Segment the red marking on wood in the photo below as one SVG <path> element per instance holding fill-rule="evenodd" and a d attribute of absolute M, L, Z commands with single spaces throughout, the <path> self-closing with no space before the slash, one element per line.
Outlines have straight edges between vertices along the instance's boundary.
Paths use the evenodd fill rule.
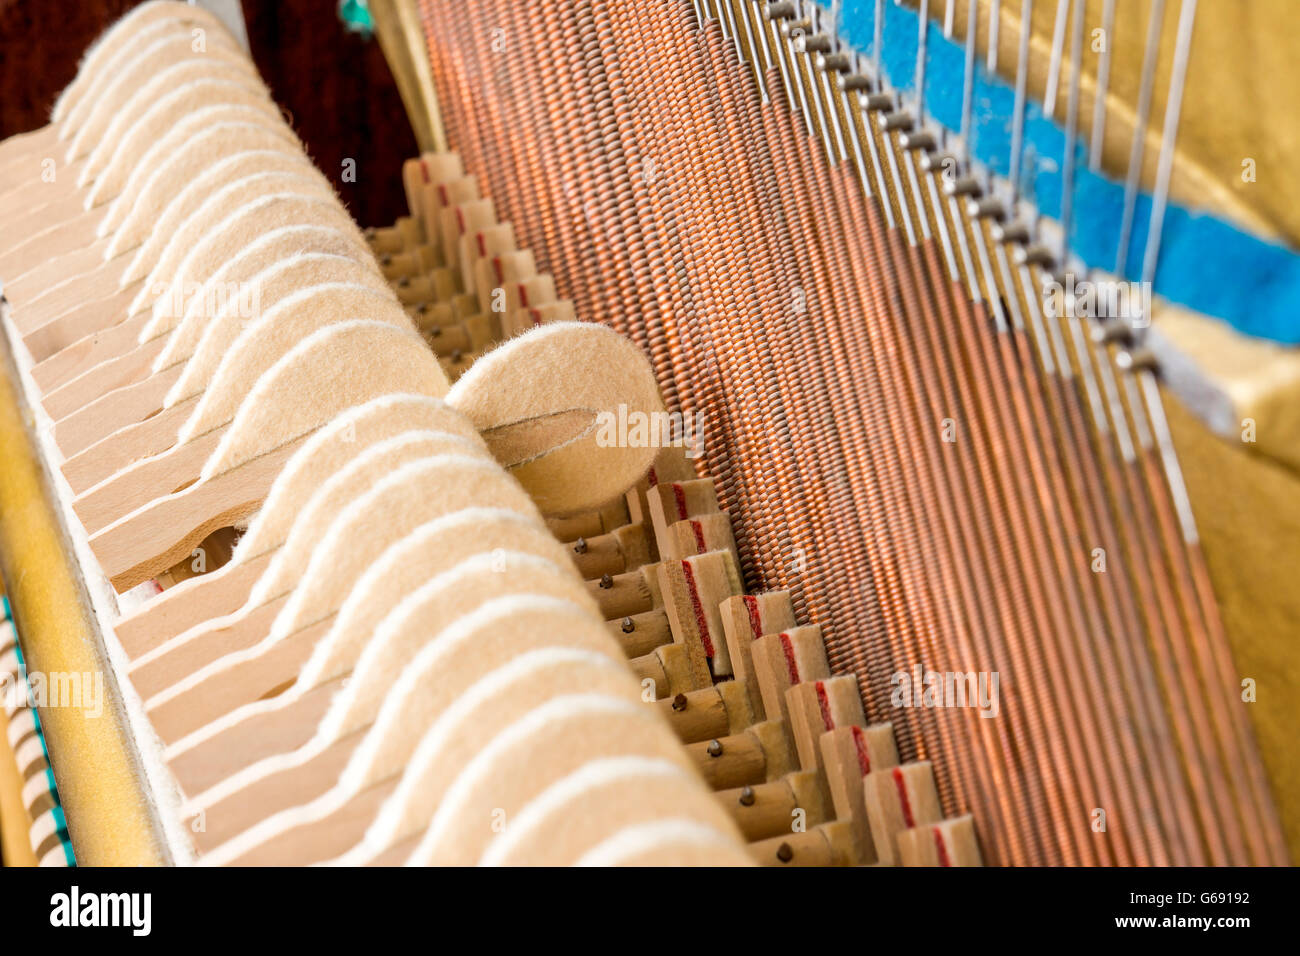
<path fill-rule="evenodd" d="M 460 205 L 455 208 L 455 215 L 458 233 L 464 234 L 466 230 L 463 209 Z"/>
<path fill-rule="evenodd" d="M 521 305 L 525 308 L 529 308 L 528 296 L 526 286 L 522 283 L 518 284 L 518 289 Z"/>
<path fill-rule="evenodd" d="M 430 175 L 428 170 L 427 161 L 422 158 L 419 162 L 420 169 L 422 174 L 423 183 L 427 185 L 430 181 Z"/>
<path fill-rule="evenodd" d="M 832 730 L 836 728 L 831 714 L 829 699 L 822 681 L 817 681 L 815 687 L 823 722 L 826 730 Z"/>
<path fill-rule="evenodd" d="M 446 184 L 439 184 L 436 188 L 437 195 L 439 199 L 439 204 L 444 207 L 449 205 L 449 197 Z"/>
<path fill-rule="evenodd" d="M 539 309 L 534 308 L 529 310 L 530 317 L 534 326 L 538 326 L 542 323 L 541 318 L 541 314 Z"/>
<path fill-rule="evenodd" d="M 762 627 L 761 618 L 756 597 L 751 595 L 746 595 L 742 598 L 747 609 L 752 635 L 752 639 L 756 639 L 762 635 Z"/>
<path fill-rule="evenodd" d="M 679 519 L 687 519 L 687 507 L 685 493 L 680 483 L 673 483 L 672 487 L 673 489 L 678 512 Z"/>
<path fill-rule="evenodd" d="M 501 258 L 498 256 L 493 256 L 492 261 L 494 272 L 498 285 L 503 282 L 503 268 L 501 262 Z"/>
<path fill-rule="evenodd" d="M 698 553 L 703 553 L 708 550 L 706 544 L 701 523 L 697 520 L 692 520 L 690 524 L 693 531 Z"/>
<path fill-rule="evenodd" d="M 658 479 L 656 471 L 654 467 L 650 467 L 648 474 L 648 481 L 649 487 L 655 487 L 658 483 Z"/>
<path fill-rule="evenodd" d="M 487 253 L 486 249 L 485 234 L 481 230 L 476 237 L 479 255 L 481 257 L 486 257 Z"/>
<path fill-rule="evenodd" d="M 909 798 L 907 792 L 905 781 L 901 768 L 896 767 L 892 770 L 892 775 L 898 794 L 905 825 L 910 828 L 915 825 Z"/>
<path fill-rule="evenodd" d="M 788 633 L 782 632 L 779 636 L 791 684 L 798 684 L 800 680 L 798 668 L 793 649 Z"/>
<path fill-rule="evenodd" d="M 714 655 L 714 649 L 710 638 L 708 624 L 698 592 L 693 570 L 688 562 L 682 561 L 682 567 L 692 605 L 697 626 L 706 655 L 711 660 Z"/>
<path fill-rule="evenodd" d="M 939 858 L 939 865 L 943 867 L 950 867 L 953 865 L 950 857 L 940 828 L 936 826 L 932 830 L 935 843 Z"/>
<path fill-rule="evenodd" d="M 864 775 L 871 772 L 869 753 L 862 728 L 855 725 L 851 729 L 851 733 L 857 755 L 858 762 L 861 773 Z"/>

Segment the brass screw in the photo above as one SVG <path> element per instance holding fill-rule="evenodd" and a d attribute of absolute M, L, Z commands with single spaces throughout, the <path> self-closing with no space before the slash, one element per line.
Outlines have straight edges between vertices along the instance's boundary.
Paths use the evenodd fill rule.
<path fill-rule="evenodd" d="M 708 755 L 715 758 L 720 756 L 723 752 L 723 747 L 719 740 L 713 738 L 709 744 L 706 751 Z"/>

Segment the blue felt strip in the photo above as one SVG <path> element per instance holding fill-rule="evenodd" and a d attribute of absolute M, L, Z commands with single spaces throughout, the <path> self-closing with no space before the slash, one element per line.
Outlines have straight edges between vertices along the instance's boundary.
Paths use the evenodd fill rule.
<path fill-rule="evenodd" d="M 1288 344 L 1300 344 L 1300 255 L 1280 244 L 1264 240 L 1214 216 L 1171 204 L 1167 206 L 1154 291 L 1158 295 L 1201 313 L 1225 319 L 1244 333 Z M 1085 144 L 1078 142 L 1070 248 L 1091 266 L 1113 271 L 1118 243 L 1124 186 L 1086 168 Z M 1060 218 L 1065 131 L 1032 100 L 1026 110 L 1022 192 L 1048 217 Z M 977 59 L 970 152 L 1001 175 L 1009 172 L 1014 86 L 999 76 L 990 74 Z M 930 116 L 950 130 L 959 130 L 965 66 L 962 44 L 944 36 L 936 24 L 930 24 L 926 46 L 925 103 Z M 885 6 L 882 64 L 889 83 L 904 91 L 913 91 L 919 12 L 890 0 L 880 0 Z M 841 35 L 860 52 L 872 54 L 876 0 L 843 0 Z M 1140 280 L 1152 201 L 1147 193 L 1138 196 L 1124 278 Z"/>

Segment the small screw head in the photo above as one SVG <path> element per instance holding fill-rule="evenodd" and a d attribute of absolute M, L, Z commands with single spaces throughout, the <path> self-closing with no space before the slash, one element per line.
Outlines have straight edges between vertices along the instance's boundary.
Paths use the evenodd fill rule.
<path fill-rule="evenodd" d="M 718 739 L 711 740 L 706 749 L 708 755 L 715 758 L 721 756 L 723 752 L 723 747 Z"/>
<path fill-rule="evenodd" d="M 684 693 L 678 693 L 674 698 L 671 706 L 674 711 L 679 712 L 686 711 L 688 704 L 688 699 Z"/>
<path fill-rule="evenodd" d="M 754 790 L 751 786 L 745 786 L 742 790 L 739 796 L 739 801 L 740 805 L 748 807 L 753 806 L 756 801 L 756 794 Z"/>
<path fill-rule="evenodd" d="M 584 537 L 579 537 L 576 541 L 573 548 L 574 552 L 578 554 L 585 554 L 588 550 L 588 545 Z"/>
<path fill-rule="evenodd" d="M 793 848 L 787 843 L 783 842 L 778 848 L 776 852 L 776 856 L 779 861 L 783 863 L 788 863 L 793 859 L 794 853 Z"/>
<path fill-rule="evenodd" d="M 632 633 L 635 629 L 635 624 L 630 616 L 624 618 L 622 622 L 621 629 L 623 633 Z"/>
<path fill-rule="evenodd" d="M 613 585 L 612 577 L 607 573 L 600 578 L 599 587 L 602 589 L 612 589 Z"/>

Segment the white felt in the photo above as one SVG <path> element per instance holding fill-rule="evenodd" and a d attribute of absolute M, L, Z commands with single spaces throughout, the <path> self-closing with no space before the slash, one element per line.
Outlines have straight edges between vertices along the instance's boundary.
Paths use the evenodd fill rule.
<path fill-rule="evenodd" d="M 311 333 L 330 325 L 357 319 L 385 322 L 399 329 L 415 329 L 409 317 L 389 290 L 378 291 L 363 285 L 341 282 L 332 282 L 306 287 L 284 298 L 247 324 L 213 372 L 190 417 L 178 432 L 178 441 L 187 442 L 233 419 L 250 387 L 264 371 Z"/>
<path fill-rule="evenodd" d="M 114 23 L 89 46 L 83 56 L 74 79 L 56 100 L 51 114 L 53 122 L 62 123 L 69 111 L 85 96 L 95 80 L 102 75 L 122 49 L 129 46 L 134 38 L 156 27 L 173 28 L 176 24 L 193 23 L 201 25 L 206 29 L 216 28 L 223 29 L 216 17 L 204 9 L 172 0 L 148 0 L 129 11 Z"/>
<path fill-rule="evenodd" d="M 293 522 L 320 485 L 369 445 L 411 430 L 425 429 L 450 433 L 478 441 L 477 432 L 461 417 L 436 398 L 422 395 L 394 393 L 384 395 L 345 411 L 310 436 L 294 454 L 276 479 L 261 509 L 253 519 L 232 556 L 232 563 L 241 563 L 280 546 L 290 532 Z"/>
<path fill-rule="evenodd" d="M 269 99 L 269 93 L 255 72 L 249 70 L 246 64 L 233 63 L 226 60 L 202 58 L 175 63 L 155 73 L 133 92 L 129 101 L 110 123 L 101 141 L 95 146 L 82 169 L 77 184 L 83 186 L 102 173 L 123 148 L 123 140 L 133 135 L 141 120 L 153 112 L 153 107 L 171 91 L 196 81 L 207 81 L 237 84 L 250 90 L 259 91 Z"/>
<path fill-rule="evenodd" d="M 376 293 L 392 294 L 381 278 L 365 265 L 345 256 L 314 252 L 289 257 L 234 286 L 213 302 L 217 309 L 203 328 L 199 341 L 175 342 L 182 331 L 180 326 L 167 336 L 167 343 L 153 362 L 152 371 L 156 373 L 184 360 L 184 369 L 164 400 L 164 408 L 195 395 L 207 388 L 224 359 L 251 322 L 259 315 L 265 316 L 282 301 L 301 289 L 333 282 L 368 288 Z"/>
<path fill-rule="evenodd" d="M 162 36 L 133 54 L 110 83 L 101 90 L 73 139 L 66 157 L 69 162 L 83 156 L 99 142 L 112 119 L 129 101 L 132 94 L 150 75 L 171 64 L 199 58 L 224 59 L 232 65 L 242 63 L 253 69 L 245 54 L 234 43 L 227 33 L 216 33 L 205 54 L 196 53 L 193 49 L 194 41 L 187 30 Z"/>
<path fill-rule="evenodd" d="M 163 37 L 173 36 L 188 32 L 183 22 L 175 18 L 163 18 L 146 24 L 122 37 L 122 42 L 113 46 L 97 69 L 88 77 L 84 95 L 78 96 L 75 103 L 68 103 L 63 116 L 59 121 L 59 139 L 70 140 L 76 133 L 124 69 L 132 62 L 139 52 Z"/>
<path fill-rule="evenodd" d="M 263 195 L 282 194 L 307 195 L 328 199 L 336 199 L 332 189 L 320 174 L 291 169 L 250 172 L 216 188 L 177 226 L 147 278 L 147 284 L 167 282 L 178 273 L 187 256 L 198 247 L 213 228 L 248 203 L 249 199 Z"/>
<path fill-rule="evenodd" d="M 567 550 L 533 517 L 499 508 L 476 507 L 448 514 L 423 525 L 393 544 L 366 570 L 339 609 L 331 628 L 302 669 L 298 683 L 305 690 L 352 670 L 387 608 L 394 607 L 428 578 L 429 559 L 443 549 L 451 550 L 447 537 L 460 537 L 461 549 L 492 553 L 498 562 L 493 568 L 496 573 L 509 574 L 508 555 L 524 553 L 548 560 L 558 567 L 569 567 Z"/>
<path fill-rule="evenodd" d="M 340 412 L 387 393 L 414 393 L 440 397 L 445 395 L 449 384 L 438 362 L 417 333 L 380 322 L 358 321 L 335 324 L 311 334 L 260 376 L 202 470 L 201 477 L 210 478 L 318 428 Z"/>
<path fill-rule="evenodd" d="M 607 327 L 591 323 L 559 322 L 540 326 L 505 343 L 476 361 L 448 392 L 448 402 L 463 412 L 482 432 L 502 462 L 528 486 L 545 514 L 562 514 L 594 509 L 622 494 L 646 473 L 659 449 L 648 442 L 636 443 L 602 425 L 602 420 L 626 421 L 630 415 L 647 417 L 661 414 L 664 409 L 649 361 L 635 344 Z M 576 422 L 556 434 L 547 422 Z M 493 435 L 509 436 L 504 457 Z"/>
<path fill-rule="evenodd" d="M 271 230 L 252 242 L 224 263 L 191 295 L 187 296 L 180 319 L 176 322 L 164 353 L 174 349 L 165 365 L 171 364 L 185 354 L 191 354 L 208 327 L 212 316 L 211 303 L 218 301 L 232 289 L 237 290 L 263 272 L 300 254 L 318 252 L 353 258 L 379 277 L 378 270 L 372 256 L 358 245 L 350 234 L 329 226 L 309 225 L 294 225 Z M 159 372 L 164 365 L 158 365 L 154 370 Z"/>
<path fill-rule="evenodd" d="M 118 141 L 103 140 L 102 144 L 110 155 L 105 168 L 92 175 L 88 158 L 78 185 L 84 187 L 92 183 L 91 192 L 96 202 L 120 194 L 135 167 L 156 141 L 164 137 L 169 129 L 196 110 L 221 105 L 246 107 L 261 114 L 269 121 L 280 119 L 278 108 L 263 91 L 222 79 L 204 79 L 189 82 L 156 102 L 144 116 Z"/>
<path fill-rule="evenodd" d="M 634 682 L 622 663 L 588 650 L 554 647 L 531 651 L 502 664 L 467 689 L 437 716 L 434 726 L 446 736 L 471 722 L 480 710 L 509 703 L 518 705 L 553 681 L 580 683 L 599 693 L 607 682 L 612 693 Z M 395 754 L 385 761 L 375 761 L 373 755 L 396 740 L 410 741 L 404 752 L 416 743 L 408 736 L 411 728 L 420 726 L 427 714 L 401 713 L 402 708 L 392 702 L 419 702 L 419 695 L 395 692 L 384 699 L 384 710 L 359 744 L 336 786 L 309 804 L 269 816 L 202 858 L 202 865 L 218 865 L 232 861 L 247 850 L 302 822 L 322 819 L 341 808 L 349 799 L 367 786 L 396 774 L 401 769 L 400 756 Z M 427 680 L 426 668 L 413 665 L 412 669 Z"/>
<path fill-rule="evenodd" d="M 153 230 L 139 247 L 124 272 L 119 284 L 123 287 L 146 276 L 157 264 L 164 251 L 173 247 L 172 238 L 180 227 L 207 198 L 227 184 L 257 173 L 296 173 L 302 176 L 320 175 L 304 156 L 286 146 L 283 150 L 243 150 L 220 159 L 197 175 L 167 203 Z"/>
<path fill-rule="evenodd" d="M 151 317 L 138 338 L 142 344 L 173 328 L 185 311 L 177 308 L 178 301 L 183 301 L 227 261 L 255 240 L 262 232 L 289 225 L 315 223 L 346 231 L 351 222 L 334 197 L 294 191 L 291 187 L 249 197 L 204 232 L 202 239 L 189 250 L 171 275 L 159 275 L 156 267 L 128 310 L 132 315 L 154 299 Z"/>
<path fill-rule="evenodd" d="M 370 446 L 321 485 L 302 508 L 283 546 L 278 550 L 250 596 L 250 601 L 259 603 L 289 591 L 299 583 L 318 550 L 322 548 L 334 521 L 356 501 L 361 500 L 386 477 L 409 463 L 447 455 L 488 460 L 481 445 L 447 433 L 418 431 L 403 433 Z M 287 619 L 279 629 L 279 636 L 289 633 L 293 623 Z"/>
<path fill-rule="evenodd" d="M 564 812 L 570 803 L 592 790 L 600 789 L 614 782 L 651 779 L 665 777 L 679 780 L 686 784 L 695 782 L 691 775 L 677 764 L 667 760 L 633 755 L 624 757 L 598 758 L 555 782 L 526 805 L 492 841 L 478 862 L 479 866 L 501 866 L 520 845 L 546 827 L 553 817 Z"/>
<path fill-rule="evenodd" d="M 131 203 L 120 223 L 111 222 L 106 214 L 97 228 L 97 236 L 110 238 L 104 253 L 107 258 L 114 258 L 143 244 L 173 201 L 208 169 L 230 156 L 256 150 L 270 150 L 303 155 L 299 144 L 289 136 L 283 124 L 239 121 L 217 122 L 198 132 L 168 156 L 158 167 L 148 171 L 139 187 L 139 198 Z"/>
<path fill-rule="evenodd" d="M 192 813 L 217 803 L 262 778 L 309 762 L 345 736 L 374 724 L 372 740 L 357 751 L 351 779 L 340 780 L 350 794 L 397 772 L 440 709 L 450 706 L 464 689 L 439 682 L 438 670 L 478 647 L 485 672 L 517 655 L 481 653 L 493 639 L 485 635 L 500 631 L 503 610 L 509 606 L 527 622 L 530 609 L 576 609 L 572 597 L 581 594 L 580 584 L 540 557 L 511 554 L 507 560 L 525 579 L 517 583 L 492 570 L 491 555 L 480 555 L 458 566 L 447 569 L 398 604 L 375 629 L 350 679 L 338 691 L 312 737 L 297 750 L 268 757 L 240 770 L 187 802 Z M 631 676 L 621 656 L 606 641 L 587 646 L 566 648 L 600 660 L 617 672 L 626 693 Z M 565 646 L 567 629 L 536 632 L 541 646 Z M 180 751 L 179 743 L 168 752 Z"/>
<path fill-rule="evenodd" d="M 674 847 L 702 847 L 728 854 L 726 865 L 734 865 L 743 861 L 736 852 L 738 848 L 734 838 L 718 829 L 688 818 L 670 818 L 636 825 L 620 831 L 587 852 L 575 865 L 585 867 L 608 867 L 626 864 L 642 856 Z"/>
<path fill-rule="evenodd" d="M 653 709 L 625 696 L 573 693 L 555 697 L 516 720 L 499 733 L 464 765 L 453 779 L 435 787 L 426 780 L 427 792 L 443 791 L 443 795 L 422 837 L 407 862 L 416 865 L 437 861 L 443 838 L 450 829 L 462 823 L 462 815 L 473 798 L 475 789 L 496 772 L 502 760 L 530 739 L 539 736 L 553 737 L 562 733 L 565 726 L 589 721 L 613 724 L 620 720 L 651 726 L 660 718 Z M 447 732 L 436 726 L 424 737 L 410 763 L 411 769 L 431 764 L 434 753 L 447 744 Z"/>
<path fill-rule="evenodd" d="M 363 573 L 340 606 L 326 634 L 320 640 L 292 686 L 274 697 L 246 704 L 179 741 L 169 750 L 174 756 L 183 753 L 254 717 L 290 706 L 313 688 L 353 670 L 365 649 L 372 644 L 377 629 L 407 597 L 445 569 L 449 561 L 443 554 L 454 552 L 457 559 L 489 551 L 497 561 L 493 572 L 509 574 L 513 566 L 511 559 L 520 555 L 530 555 L 557 563 L 569 561 L 560 543 L 534 518 L 504 509 L 474 506 L 436 518 L 391 544 Z"/>
<path fill-rule="evenodd" d="M 464 497 L 534 515 L 532 501 L 488 458 L 444 454 L 400 467 L 335 515 L 302 573 L 297 585 L 272 626 L 272 636 L 278 639 L 335 611 L 356 579 L 393 542 L 427 521 L 464 506 L 454 495 L 457 491 Z M 273 597 L 269 568 L 249 599 L 263 602 Z M 356 570 L 353 576 L 340 581 L 340 567 Z M 381 525 L 373 521 L 376 513 L 388 516 Z"/>
<path fill-rule="evenodd" d="M 194 150 L 194 142 L 202 134 L 212 135 L 215 128 L 224 123 L 238 123 L 259 126 L 288 143 L 299 145 L 295 136 L 283 121 L 269 116 L 261 109 L 239 104 L 226 105 L 216 104 L 193 110 L 177 121 L 162 138 L 154 142 L 141 158 L 119 194 L 114 198 L 97 192 L 98 186 L 87 194 L 86 209 L 102 201 L 113 199 L 97 230 L 102 237 L 120 228 L 140 203 L 145 202 L 160 210 L 191 179 L 209 165 L 241 148 L 249 148 L 257 143 L 228 144 L 222 153 L 209 148 L 201 151 Z"/>

